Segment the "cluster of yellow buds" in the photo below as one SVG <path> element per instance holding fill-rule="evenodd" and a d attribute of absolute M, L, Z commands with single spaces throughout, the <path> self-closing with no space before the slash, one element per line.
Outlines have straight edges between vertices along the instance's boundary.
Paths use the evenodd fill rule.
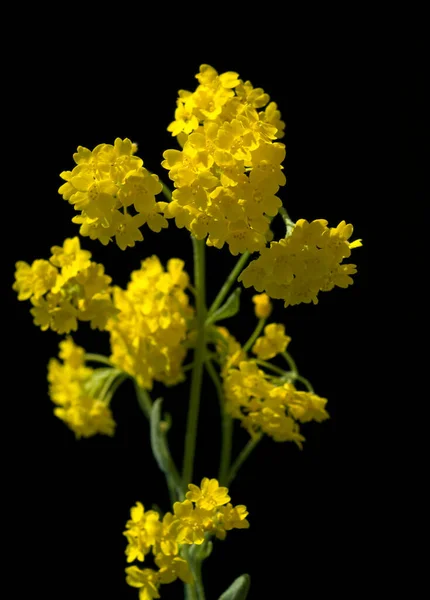
<path fill-rule="evenodd" d="M 31 265 L 20 260 L 16 264 L 15 282 L 12 288 L 18 292 L 18 300 L 30 299 L 33 306 L 31 310 L 35 324 L 40 326 L 42 330 L 51 329 L 60 334 L 78 330 L 78 321 L 89 321 L 92 328 L 103 330 L 109 318 L 118 312 L 112 304 L 110 283 L 112 279 L 104 273 L 104 266 L 90 261 L 91 253 L 80 248 L 79 237 L 65 239 L 63 247 L 55 246 L 51 248 L 52 255 L 49 260 L 37 259 Z"/>
<path fill-rule="evenodd" d="M 189 283 L 189 277 L 183 269 L 185 263 L 179 259 L 170 259 L 165 270 L 156 255 L 142 261 L 141 269 L 133 272 L 126 290 L 114 287 L 114 304 L 120 312 L 106 324 L 110 335 L 112 355 L 111 359 L 112 363 L 135 378 L 141 387 L 151 390 L 154 380 L 170 385 L 177 383 L 183 379 L 182 363 L 186 354 L 185 342 L 194 313 L 185 290 Z"/>
<path fill-rule="evenodd" d="M 278 242 L 271 242 L 270 247 L 260 250 L 260 257 L 250 263 L 238 278 L 246 288 L 252 286 L 259 292 L 265 291 L 271 298 L 284 300 L 285 307 L 301 303 L 319 302 L 317 296 L 320 291 L 329 291 L 336 286 L 345 288 L 354 282 L 350 276 L 356 272 L 356 264 L 342 264 L 344 258 L 351 256 L 351 249 L 362 246 L 360 239 L 351 243 L 347 242 L 353 231 L 353 226 L 342 221 L 336 228 L 327 228 L 327 220 L 316 220 L 311 223 L 301 219 L 295 225 L 290 235 Z"/>
<path fill-rule="evenodd" d="M 169 225 L 161 213 L 166 203 L 156 201 L 154 197 L 162 191 L 162 185 L 157 176 L 148 172 L 143 166 L 143 160 L 133 155 L 138 147 L 128 139 L 117 138 L 113 144 L 101 144 L 92 150 L 80 146 L 74 156 L 77 166 L 71 171 L 62 172 L 61 177 L 67 182 L 59 188 L 59 193 L 81 213 L 71 220 L 81 225 L 80 235 L 100 240 L 105 246 L 114 237 L 119 247 L 124 250 L 128 246 L 133 247 L 136 241 L 142 241 L 143 237 L 140 228 L 146 223 L 151 230 L 158 232 Z"/>
<path fill-rule="evenodd" d="M 273 140 L 282 137 L 284 124 L 274 103 L 269 104 L 264 111 L 257 112 L 269 103 L 269 96 L 260 88 L 254 89 L 250 82 L 240 80 L 237 73 L 229 72 L 219 75 L 210 65 L 202 65 L 196 77 L 200 84 L 193 93 L 180 91 L 176 119 L 169 127 L 173 135 L 178 135 L 183 150 L 166 150 L 162 166 L 169 170 L 169 176 L 175 186 L 172 202 L 166 206 L 164 215 L 168 218 L 174 218 L 178 227 L 185 227 L 199 240 L 207 237 L 207 244 L 221 249 L 226 242 L 232 255 L 262 249 L 270 238 L 269 217 L 275 216 L 282 203 L 276 195 L 278 189 L 286 183 L 281 164 L 285 156 L 285 146 Z"/>
<path fill-rule="evenodd" d="M 63 363 L 54 358 L 50 360 L 48 368 L 49 393 L 51 400 L 58 406 L 54 410 L 54 414 L 68 425 L 71 430 L 75 432 L 77 438 L 84 437 L 89 437 L 99 433 L 111 436 L 114 434 L 115 424 L 106 397 L 98 393 L 100 380 L 98 376 L 99 371 L 107 372 L 106 368 L 93 370 L 85 365 L 85 350 L 78 346 L 69 338 L 59 343 L 60 349 L 59 356 Z"/>
<path fill-rule="evenodd" d="M 161 520 L 158 512 L 153 510 L 145 511 L 144 506 L 139 502 L 131 510 L 131 519 L 127 522 L 124 534 L 128 542 L 126 553 L 128 562 L 138 561 L 143 562 L 148 554 L 152 552 L 158 571 L 151 568 L 141 569 L 136 565 L 126 568 L 127 582 L 132 587 L 140 588 L 140 597 L 145 599 L 160 598 L 158 591 L 160 585 L 170 583 L 179 578 L 186 583 L 191 583 L 193 578 L 186 556 L 183 551 L 186 547 L 203 544 L 210 535 L 214 535 L 220 539 L 225 539 L 227 531 L 234 529 L 244 529 L 250 526 L 246 518 L 248 513 L 244 505 L 232 506 L 227 487 L 220 487 L 217 479 L 203 478 L 200 487 L 189 483 L 186 499 L 182 502 L 174 502 L 173 513 L 167 512 Z"/>

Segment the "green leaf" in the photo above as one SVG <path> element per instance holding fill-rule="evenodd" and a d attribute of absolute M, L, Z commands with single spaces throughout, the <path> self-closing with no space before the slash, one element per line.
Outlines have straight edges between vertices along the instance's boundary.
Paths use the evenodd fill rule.
<path fill-rule="evenodd" d="M 217 321 L 235 316 L 238 312 L 240 308 L 240 296 L 242 289 L 240 288 L 236 288 L 233 293 L 229 296 L 224 304 L 209 317 L 207 324 L 213 323 Z"/>
<path fill-rule="evenodd" d="M 161 416 L 162 398 L 158 398 L 153 404 L 150 416 L 150 436 L 152 451 L 158 465 L 162 472 L 165 473 L 167 479 L 176 489 L 181 499 L 184 495 L 181 486 L 181 481 L 175 465 L 170 454 L 167 442 L 166 432 L 170 426 L 170 422 L 162 421 Z"/>
<path fill-rule="evenodd" d="M 250 576 L 247 574 L 243 574 L 242 576 L 238 577 L 224 593 L 220 596 L 219 600 L 245 600 L 248 595 L 250 587 Z"/>
<path fill-rule="evenodd" d="M 150 419 L 150 435 L 152 451 L 159 467 L 164 473 L 169 473 L 169 468 L 171 459 L 167 445 L 165 436 L 162 430 L 161 423 L 161 416 L 162 398 L 158 398 L 153 404 Z"/>

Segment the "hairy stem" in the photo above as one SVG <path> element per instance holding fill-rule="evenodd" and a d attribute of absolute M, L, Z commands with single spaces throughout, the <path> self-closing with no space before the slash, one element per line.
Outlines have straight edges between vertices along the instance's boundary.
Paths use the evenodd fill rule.
<path fill-rule="evenodd" d="M 251 348 L 256 340 L 259 336 L 265 325 L 267 319 L 265 318 L 261 318 L 258 322 L 256 327 L 254 331 L 243 347 L 243 350 L 246 352 Z"/>
<path fill-rule="evenodd" d="M 250 439 L 233 464 L 229 472 L 226 483 L 229 486 L 232 482 L 236 476 L 240 468 L 245 461 L 259 442 L 262 436 L 260 433 L 259 435 L 255 437 Z"/>
<path fill-rule="evenodd" d="M 212 315 L 221 305 L 225 298 L 229 292 L 231 287 L 235 282 L 240 273 L 244 267 L 250 256 L 250 252 L 245 252 L 240 258 L 231 272 L 211 306 L 208 312 L 208 316 Z"/>
<path fill-rule="evenodd" d="M 220 379 L 213 365 L 211 360 L 206 360 L 205 363 L 206 368 L 215 386 L 219 400 L 222 426 L 222 439 L 219 474 L 218 478 L 220 485 L 225 485 L 227 477 L 228 470 L 230 466 L 232 446 L 233 424 L 233 418 L 225 411 L 224 394 Z"/>
<path fill-rule="evenodd" d="M 194 255 L 194 286 L 196 290 L 196 313 L 197 336 L 196 345 L 194 353 L 194 364 L 192 373 L 189 408 L 188 411 L 182 481 L 185 489 L 192 480 L 197 432 L 199 409 L 202 383 L 205 348 L 205 328 L 206 312 L 205 289 L 205 244 L 204 240 L 197 241 L 192 235 Z"/>

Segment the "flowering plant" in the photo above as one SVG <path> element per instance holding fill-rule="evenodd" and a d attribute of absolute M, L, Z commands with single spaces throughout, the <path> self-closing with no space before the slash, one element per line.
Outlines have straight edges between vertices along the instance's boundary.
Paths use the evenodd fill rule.
<path fill-rule="evenodd" d="M 124 533 L 126 541 L 126 582 L 139 590 L 140 600 L 159 598 L 164 585 L 182 580 L 188 600 L 203 600 L 205 596 L 201 567 L 212 551 L 214 538 L 225 539 L 228 531 L 249 528 L 247 506 L 232 503 L 228 488 L 246 459 L 265 434 L 277 442 L 292 441 L 301 449 L 305 440 L 301 424 L 328 419 L 327 400 L 317 395 L 309 381 L 301 375 L 288 349 L 291 341 L 282 323 L 267 323 L 272 313 L 272 300 L 282 300 L 285 308 L 301 303 L 317 303 L 320 292 L 350 285 L 357 267 L 345 261 L 362 241 L 349 241 L 354 228 L 343 221 L 331 228 L 325 219 L 292 221 L 277 194 L 286 181 L 282 165 L 285 156 L 284 127 L 278 107 L 261 88 L 255 88 L 233 71 L 219 74 L 212 67 L 203 64 L 196 76 L 199 84 L 193 92 L 180 90 L 174 120 L 167 129 L 177 139 L 178 149 L 165 150 L 162 164 L 173 183 L 173 192 L 137 158 L 137 146 L 128 139 L 116 139 L 113 144 L 101 144 L 91 150 L 80 146 L 74 155 L 75 167 L 62 173 L 61 195 L 78 211 L 72 221 L 80 226 L 79 234 L 106 245 L 113 241 L 123 250 L 142 241 L 145 226 L 157 233 L 169 227 L 169 220 L 190 233 L 194 254 L 194 273 L 192 284 L 181 259 L 173 257 L 164 266 L 156 255 L 146 257 L 138 270 L 133 271 L 126 289 L 113 285 L 102 264 L 93 263 L 90 251 L 82 249 L 79 237 L 67 238 L 61 246 L 52 246 L 50 259 L 37 259 L 31 264 L 17 261 L 14 288 L 20 300 L 30 300 L 35 324 L 63 335 L 58 359 L 51 359 L 48 366 L 49 395 L 55 405 L 54 412 L 79 438 L 102 434 L 112 436 L 116 430 L 110 403 L 124 380 L 132 379 L 140 407 L 149 421 L 151 447 L 158 466 L 165 475 L 173 511 L 148 510 L 138 501 L 131 509 Z M 222 427 L 222 448 L 218 478 L 204 477 L 198 486 L 192 483 L 204 368 L 210 376 L 219 398 Z M 163 413 L 163 400 L 150 398 L 155 381 L 170 389 L 190 376 L 191 380 L 183 463 L 181 473 L 168 447 L 169 418 Z M 209 308 L 206 302 L 205 245 L 241 256 Z M 238 315 L 242 287 L 253 288 L 256 323 L 247 340 L 240 344 L 220 322 Z M 110 334 L 110 357 L 84 351 L 70 336 L 82 321 Z M 222 600 L 245 599 L 250 586 L 249 575 L 240 575 L 222 596 Z M 248 443 L 234 460 L 232 456 L 232 438 L 236 421 L 250 434 Z M 276 241 L 270 225 L 279 214 L 285 226 L 285 236 Z M 272 362 L 276 356 L 284 359 L 284 368 Z"/>

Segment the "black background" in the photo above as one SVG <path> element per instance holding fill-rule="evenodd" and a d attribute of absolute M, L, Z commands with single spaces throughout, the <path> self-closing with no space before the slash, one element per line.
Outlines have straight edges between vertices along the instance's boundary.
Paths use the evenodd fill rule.
<path fill-rule="evenodd" d="M 251 529 L 232 532 L 224 543 L 218 542 L 203 571 L 208 600 L 215 600 L 237 575 L 248 571 L 252 578 L 250 598 L 283 598 L 291 594 L 342 593 L 347 578 L 359 582 L 363 569 L 356 545 L 361 525 L 361 510 L 370 492 L 362 473 L 363 434 L 367 436 L 365 418 L 359 406 L 368 383 L 363 365 L 370 329 L 368 257 L 371 250 L 368 215 L 377 201 L 371 151 L 377 139 L 374 120 L 375 82 L 382 75 L 363 33 L 353 27 L 341 32 L 335 26 L 316 36 L 312 30 L 290 40 L 291 24 L 266 37 L 253 34 L 244 27 L 208 35 L 203 28 L 168 32 L 146 23 L 139 33 L 128 29 L 97 31 L 79 24 L 72 35 L 58 28 L 56 36 L 34 35 L 14 63 L 9 92 L 13 150 L 10 154 L 12 184 L 5 270 L 8 338 L 6 379 L 4 435 L 7 441 L 4 469 L 9 491 L 12 539 L 8 553 L 17 577 L 47 598 L 137 598 L 137 590 L 126 587 L 123 528 L 131 506 L 139 499 L 148 509 L 153 502 L 168 510 L 168 495 L 150 452 L 147 423 L 138 408 L 130 383 L 122 385 L 112 406 L 118 426 L 115 436 L 76 441 L 73 434 L 52 414 L 52 405 L 47 395 L 46 366 L 50 357 L 57 355 L 59 338 L 54 332 L 42 332 L 32 324 L 28 303 L 18 303 L 11 289 L 15 261 L 48 258 L 50 247 L 77 233 L 72 207 L 58 195 L 59 172 L 73 168 L 72 154 L 80 144 L 89 148 L 125 136 L 138 143 L 145 166 L 169 181 L 160 163 L 163 150 L 177 146 L 166 129 L 173 116 L 178 88 L 194 89 L 199 63 L 209 63 L 219 71 L 233 70 L 270 94 L 286 120 L 286 186 L 279 193 L 293 220 L 326 218 L 333 227 L 342 219 L 354 224 L 354 238 L 363 238 L 364 247 L 352 252 L 358 268 L 353 287 L 320 294 L 320 304 L 284 308 L 279 301 L 272 319 L 284 324 L 292 340 L 289 348 L 303 374 L 311 380 L 318 394 L 328 398 L 329 421 L 302 427 L 307 440 L 301 452 L 292 444 L 277 444 L 266 438 L 244 466 L 231 488 L 232 502 L 247 504 Z M 171 223 L 160 235 L 144 230 L 145 241 L 125 251 L 84 238 L 82 243 L 121 287 L 126 285 L 130 273 L 145 257 L 156 253 L 164 262 L 170 257 L 182 257 L 191 273 L 191 245 L 188 235 Z M 194 481 L 216 476 L 219 450 L 219 421 L 216 399 L 209 380 L 205 379 Z M 188 389 L 188 382 L 162 393 L 175 421 L 170 435 L 173 454 L 181 464 Z M 207 249 L 208 301 L 212 300 L 236 260 L 226 250 Z M 240 315 L 225 325 L 244 343 L 254 326 L 251 290 L 243 290 Z M 109 353 L 108 335 L 82 325 L 73 339 L 91 352 Z M 182 597 L 178 583 L 161 588 L 163 598 Z M 247 434 L 236 426 L 234 453 L 246 443 Z"/>

